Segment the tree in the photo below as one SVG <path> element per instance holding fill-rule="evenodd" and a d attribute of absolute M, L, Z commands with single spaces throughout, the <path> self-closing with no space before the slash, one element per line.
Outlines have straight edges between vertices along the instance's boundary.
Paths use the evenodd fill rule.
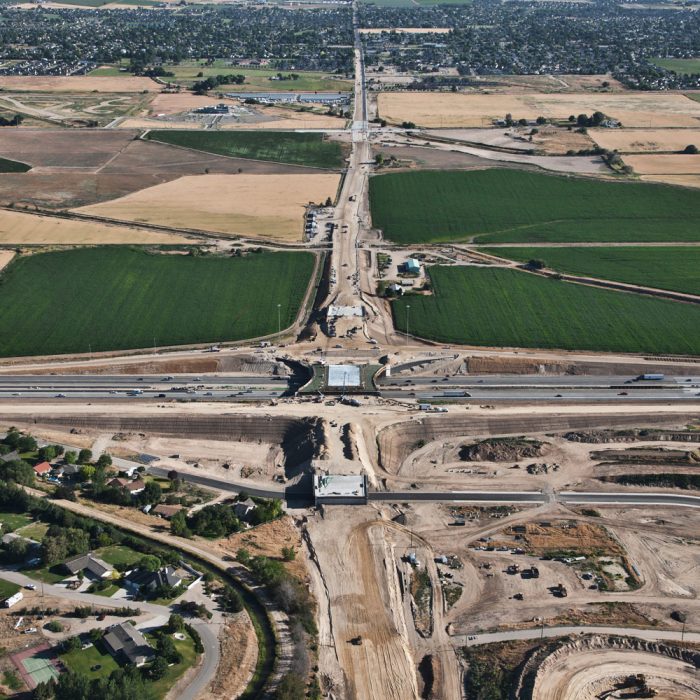
<path fill-rule="evenodd" d="M 91 481 L 97 472 L 97 468 L 91 465 L 87 464 L 83 464 L 79 470 L 79 478 L 81 482 L 86 482 Z"/>
<path fill-rule="evenodd" d="M 76 452 L 74 451 L 67 451 L 64 456 L 64 461 L 68 464 L 76 464 L 77 462 L 78 456 Z"/>
<path fill-rule="evenodd" d="M 57 454 L 56 449 L 54 445 L 46 445 L 48 446 L 41 447 L 38 451 L 38 459 L 41 461 L 48 461 L 50 462 L 56 458 Z"/>
<path fill-rule="evenodd" d="M 157 646 L 158 655 L 166 660 L 168 664 L 175 663 L 179 663 L 182 659 L 182 658 L 171 637 L 165 634 L 161 634 L 158 639 Z"/>
<path fill-rule="evenodd" d="M 14 460 L 0 464 L 0 480 L 30 486 L 34 484 L 34 472 L 31 466 L 23 460 Z"/>
<path fill-rule="evenodd" d="M 534 270 L 539 270 L 543 269 L 546 265 L 544 261 L 540 259 L 532 259 L 527 262 L 527 267 Z"/>
<path fill-rule="evenodd" d="M 149 481 L 145 483 L 144 491 L 139 496 L 139 502 L 143 504 L 155 504 L 159 503 L 162 497 L 162 490 L 159 484 L 154 481 Z"/>
<path fill-rule="evenodd" d="M 700 152 L 699 151 L 698 147 L 692 144 L 687 145 L 682 152 L 684 154 L 697 154 Z"/>
<path fill-rule="evenodd" d="M 8 544 L 4 546 L 4 550 L 3 559 L 8 563 L 20 563 L 25 561 L 28 555 L 29 547 L 29 543 L 19 537 L 18 539 L 11 540 Z"/>
<path fill-rule="evenodd" d="M 112 460 L 111 456 L 107 453 L 101 454 L 96 463 L 96 467 L 104 469 L 112 465 Z"/>
<path fill-rule="evenodd" d="M 178 614 L 174 613 L 170 615 L 168 622 L 167 627 L 168 632 L 173 633 L 178 632 L 182 633 L 185 629 L 185 622 L 183 617 Z"/>
<path fill-rule="evenodd" d="M 252 558 L 249 550 L 244 548 L 240 548 L 237 552 L 236 556 L 236 560 L 245 566 L 249 564 Z"/>
<path fill-rule="evenodd" d="M 284 675 L 281 679 L 275 691 L 274 696 L 274 700 L 303 700 L 306 696 L 305 680 L 293 672 Z"/>
<path fill-rule="evenodd" d="M 90 680 L 85 676 L 69 670 L 68 672 L 60 674 L 55 689 L 55 700 L 89 700 L 91 696 Z"/>
<path fill-rule="evenodd" d="M 227 612 L 237 613 L 243 610 L 243 601 L 240 595 L 236 590 L 229 586 L 225 586 L 218 598 L 221 607 Z"/>
<path fill-rule="evenodd" d="M 157 680 L 163 678 L 167 672 L 168 668 L 168 663 L 166 659 L 161 656 L 157 656 L 153 661 L 148 671 L 149 676 L 154 680 Z"/>
<path fill-rule="evenodd" d="M 79 636 L 75 635 L 67 638 L 62 642 L 61 646 L 64 652 L 68 652 L 80 650 L 82 646 Z"/>
<path fill-rule="evenodd" d="M 175 470 L 169 470 L 167 474 L 167 478 L 171 481 L 174 481 L 179 479 L 179 475 L 177 471 Z"/>
<path fill-rule="evenodd" d="M 86 448 L 80 450 L 78 457 L 78 464 L 86 464 L 92 461 L 93 457 L 93 454 L 91 450 Z"/>
<path fill-rule="evenodd" d="M 173 535 L 188 538 L 192 536 L 192 534 L 188 526 L 184 511 L 179 511 L 171 518 L 170 525 L 170 530 Z"/>
<path fill-rule="evenodd" d="M 56 682 L 51 678 L 50 680 L 38 684 L 32 692 L 32 700 L 50 700 L 54 698 Z"/>
<path fill-rule="evenodd" d="M 295 560 L 296 556 L 296 552 L 293 546 L 287 547 L 282 547 L 282 554 L 284 561 L 290 562 Z"/>
<path fill-rule="evenodd" d="M 137 564 L 138 568 L 143 569 L 150 572 L 156 572 L 161 566 L 161 560 L 157 556 L 151 555 L 146 555 L 140 559 Z"/>

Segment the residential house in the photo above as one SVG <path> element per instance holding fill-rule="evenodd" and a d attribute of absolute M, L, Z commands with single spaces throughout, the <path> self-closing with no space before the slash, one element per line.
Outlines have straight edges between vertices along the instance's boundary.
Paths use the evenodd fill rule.
<path fill-rule="evenodd" d="M 165 566 L 154 572 L 141 569 L 137 569 L 129 573 L 124 580 L 126 587 L 132 594 L 152 592 L 159 588 L 164 586 L 176 588 L 183 584 L 183 579 L 172 566 Z"/>
<path fill-rule="evenodd" d="M 108 486 L 120 488 L 129 492 L 133 496 L 143 492 L 145 488 L 145 482 L 140 479 L 133 480 L 117 477 L 108 482 Z"/>
<path fill-rule="evenodd" d="M 78 474 L 80 470 L 80 466 L 75 464 L 64 464 L 54 469 L 53 475 L 59 479 L 65 479 L 69 480 L 75 478 Z"/>
<path fill-rule="evenodd" d="M 233 507 L 234 514 L 241 520 L 246 520 L 255 508 L 256 506 L 255 502 L 251 498 L 247 498 L 245 501 L 240 501 L 234 504 Z"/>
<path fill-rule="evenodd" d="M 34 474 L 38 477 L 45 477 L 52 471 L 52 467 L 50 463 L 46 461 L 38 463 L 33 467 Z"/>
<path fill-rule="evenodd" d="M 19 452 L 16 450 L 8 453 L 4 455 L 0 455 L 0 462 L 6 463 L 19 460 L 20 458 Z"/>
<path fill-rule="evenodd" d="M 153 655 L 153 649 L 141 632 L 134 627 L 130 622 L 123 622 L 110 627 L 103 638 L 104 643 L 110 653 L 117 659 L 122 659 L 139 666 L 147 662 Z"/>
<path fill-rule="evenodd" d="M 165 519 L 170 520 L 175 514 L 184 509 L 184 506 L 180 505 L 175 505 L 159 504 L 151 510 L 151 514 L 156 515 Z"/>
<path fill-rule="evenodd" d="M 82 571 L 95 578 L 102 579 L 111 577 L 114 571 L 113 567 L 108 564 L 91 553 L 76 557 L 65 562 L 64 566 L 71 574 L 75 575 Z"/>

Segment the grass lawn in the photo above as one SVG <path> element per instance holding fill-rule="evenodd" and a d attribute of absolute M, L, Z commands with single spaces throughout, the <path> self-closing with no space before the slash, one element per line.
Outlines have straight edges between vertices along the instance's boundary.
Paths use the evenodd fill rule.
<path fill-rule="evenodd" d="M 33 579 L 44 582 L 44 583 L 53 584 L 63 580 L 70 575 L 66 572 L 60 571 L 57 565 L 52 567 L 42 567 L 22 568 L 21 572 Z"/>
<path fill-rule="evenodd" d="M 685 95 L 695 101 L 696 101 L 700 102 L 700 93 L 689 93 Z"/>
<path fill-rule="evenodd" d="M 4 600 L 9 597 L 15 594 L 21 587 L 17 584 L 7 581 L 3 579 L 0 579 L 0 600 Z"/>
<path fill-rule="evenodd" d="M 543 242 L 626 241 L 635 242 L 658 241 L 699 241 L 700 237 L 697 216 L 700 209 L 700 191 L 657 184 L 629 182 L 614 182 L 503 169 L 488 169 L 471 172 L 433 171 L 398 173 L 371 177 L 370 182 L 370 198 L 373 226 L 383 229 L 386 238 L 401 244 L 428 242 L 476 240 L 480 242 Z"/>
<path fill-rule="evenodd" d="M 343 164 L 343 149 L 340 143 L 328 141 L 320 133 L 309 133 L 256 131 L 238 132 L 213 132 L 166 130 L 155 130 L 148 132 L 147 138 L 164 143 L 181 146 L 224 156 L 239 157 L 329 169 L 340 169 Z"/>
<path fill-rule="evenodd" d="M 41 522 L 34 522 L 17 530 L 15 534 L 40 542 L 42 541 L 49 527 L 48 524 Z"/>
<path fill-rule="evenodd" d="M 119 665 L 109 653 L 104 648 L 100 642 L 87 649 L 68 652 L 60 655 L 61 659 L 68 669 L 85 676 L 91 680 L 99 678 L 108 677 L 113 671 L 118 669 Z M 96 666 L 100 667 L 93 671 Z"/>
<path fill-rule="evenodd" d="M 700 74 L 700 57 L 696 58 L 687 59 L 667 58 L 659 58 L 651 59 L 652 63 L 663 68 L 674 72 L 678 74 L 683 74 L 687 75 L 694 74 Z"/>
<path fill-rule="evenodd" d="M 406 332 L 406 306 L 410 305 L 409 329 L 412 334 L 440 341 L 482 346 L 556 348 L 572 350 L 688 354 L 700 354 L 700 308 L 694 305 L 590 287 L 544 278 L 517 270 L 437 266 L 429 268 L 434 290 L 433 296 L 407 295 L 392 304 L 397 329 Z"/>
<path fill-rule="evenodd" d="M 111 545 L 99 549 L 95 551 L 95 555 L 114 567 L 122 564 L 129 565 L 136 564 L 144 555 L 125 546 L 119 545 Z"/>
<path fill-rule="evenodd" d="M 51 354 L 151 347 L 195 343 L 211 343 L 266 335 L 277 331 L 279 303 L 282 329 L 289 326 L 297 315 L 314 267 L 313 254 L 291 252 L 251 254 L 240 258 L 151 254 L 127 247 L 94 247 L 17 257 L 0 275 L 0 326 L 8 330 L 0 336 L 0 356 Z"/>
<path fill-rule="evenodd" d="M 117 584 L 112 584 L 106 588 L 102 590 L 98 590 L 88 591 L 92 594 L 104 597 L 110 597 L 116 593 L 120 588 Z"/>
<path fill-rule="evenodd" d="M 176 665 L 168 667 L 166 674 L 161 679 L 150 683 L 150 697 L 154 700 L 159 700 L 164 697 L 170 689 L 183 674 L 188 669 L 196 662 L 197 655 L 194 649 L 194 641 L 186 634 L 186 640 L 180 640 L 173 638 L 175 647 L 180 653 L 182 657 L 182 662 Z M 146 635 L 151 641 L 155 645 L 154 638 L 150 635 Z"/>
<path fill-rule="evenodd" d="M 22 172 L 26 172 L 30 170 L 31 166 L 22 162 L 7 159 L 3 158 L 0 158 L 0 172 L 11 173 Z"/>
<path fill-rule="evenodd" d="M 495 255 L 522 262 L 537 259 L 544 261 L 547 267 L 561 272 L 582 275 L 700 295 L 700 247 L 584 247 L 548 248 L 529 247 L 525 248 L 492 248 L 483 250 Z"/>
<path fill-rule="evenodd" d="M 2 533 L 5 534 L 12 532 L 20 528 L 25 527 L 33 522 L 32 518 L 28 515 L 15 513 L 1 512 L 0 515 L 0 523 L 2 526 Z"/>

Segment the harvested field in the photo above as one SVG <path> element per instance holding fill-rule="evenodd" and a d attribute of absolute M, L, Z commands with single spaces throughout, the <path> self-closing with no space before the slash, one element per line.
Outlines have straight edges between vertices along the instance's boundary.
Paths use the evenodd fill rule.
<path fill-rule="evenodd" d="M 215 102 L 230 105 L 236 105 L 239 101 L 225 98 L 220 99 L 205 95 L 197 95 L 187 92 L 181 92 L 177 93 L 169 92 L 167 93 L 160 93 L 155 96 L 151 102 L 149 112 L 152 115 L 171 115 L 192 110 L 206 106 L 211 105 Z"/>
<path fill-rule="evenodd" d="M 25 129 L 8 131 L 0 129 L 0 156 L 23 161 L 34 167 L 93 168 L 103 166 L 129 144 L 133 140 L 135 133 L 123 132 L 112 130 L 84 130 L 48 129 L 36 130 Z"/>
<path fill-rule="evenodd" d="M 219 155 L 303 165 L 327 169 L 336 169 L 341 167 L 343 162 L 341 143 L 328 141 L 322 134 L 314 133 L 280 132 L 245 132 L 179 131 L 148 131 L 147 138 L 156 141 Z"/>
<path fill-rule="evenodd" d="M 4 250 L 0 249 L 0 271 L 9 264 L 14 257 L 16 252 L 9 250 Z"/>
<path fill-rule="evenodd" d="M 612 150 L 617 150 L 621 153 L 680 151 L 690 144 L 697 144 L 700 149 L 700 128 L 696 129 L 589 129 L 588 134 L 599 146 Z"/>
<path fill-rule="evenodd" d="M 173 234 L 161 233 L 129 226 L 111 225 L 92 222 L 64 219 L 6 210 L 0 210 L 0 244 L 34 245 L 53 244 L 63 245 L 76 244 L 173 244 L 191 242 L 191 239 Z"/>
<path fill-rule="evenodd" d="M 126 77 L 57 76 L 56 76 L 0 76 L 0 88 L 14 92 L 109 92 L 113 93 L 128 92 L 159 92 L 161 88 L 158 84 L 149 78 L 132 76 Z"/>
<path fill-rule="evenodd" d="M 378 107 L 380 116 L 394 123 L 411 121 L 422 127 L 491 127 L 493 119 L 503 119 L 508 112 L 516 119 L 536 119 L 539 115 L 551 119 L 567 120 L 569 115 L 599 111 L 622 122 L 626 127 L 698 127 L 700 123 L 700 105 L 684 95 L 673 93 L 651 93 L 641 92 L 578 94 L 563 93 L 483 94 L 387 92 L 378 94 Z"/>
<path fill-rule="evenodd" d="M 305 253 L 265 253 L 237 258 L 181 256 L 150 254 L 128 248 L 84 248 L 67 251 L 46 253 L 19 258 L 4 270 L 0 301 L 0 323 L 14 331 L 0 338 L 0 355 L 9 356 L 65 353 L 151 347 L 155 338 L 160 346 L 233 340 L 269 334 L 277 329 L 277 303 L 281 304 L 281 327 L 289 326 L 296 317 L 314 265 L 313 255 Z"/>
<path fill-rule="evenodd" d="M 484 252 L 522 262 L 541 259 L 547 267 L 561 272 L 618 281 L 650 287 L 700 295 L 700 247 L 601 247 L 531 248 L 502 248 L 484 249 Z"/>
<path fill-rule="evenodd" d="M 475 239 L 480 242 L 673 241 L 698 241 L 699 235 L 696 218 L 700 205 L 700 195 L 693 191 L 668 187 L 557 176 L 506 169 L 487 169 L 471 172 L 408 172 L 371 177 L 369 188 L 373 225 L 383 230 L 385 237 L 401 244 Z"/>
<path fill-rule="evenodd" d="M 624 157 L 625 164 L 631 166 L 637 174 L 644 175 L 670 175 L 674 176 L 683 175 L 700 175 L 700 155 L 676 154 L 672 155 L 628 155 Z"/>
<path fill-rule="evenodd" d="M 432 296 L 411 295 L 393 302 L 392 309 L 397 329 L 405 333 L 407 313 L 406 306 L 410 304 L 410 331 L 417 336 L 444 342 L 487 346 L 552 348 L 601 351 L 666 353 L 695 355 L 700 351 L 700 308 L 694 305 L 558 281 L 511 269 L 495 268 L 436 267 L 429 268 L 434 291 Z"/>
<path fill-rule="evenodd" d="M 195 228 L 235 235 L 257 236 L 298 242 L 302 237 L 304 206 L 311 202 L 323 202 L 328 197 L 335 198 L 340 176 L 335 174 L 273 175 L 256 175 L 240 174 L 189 176 L 140 191 L 114 201 L 80 208 L 80 212 L 135 222 L 141 221 L 175 227 Z"/>

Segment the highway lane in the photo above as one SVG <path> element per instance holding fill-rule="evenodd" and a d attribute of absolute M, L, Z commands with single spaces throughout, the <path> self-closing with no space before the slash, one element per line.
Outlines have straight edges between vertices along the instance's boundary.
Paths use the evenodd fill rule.
<path fill-rule="evenodd" d="M 700 390 L 700 376 L 667 376 L 662 380 L 640 380 L 634 375 L 541 375 L 537 374 L 521 375 L 450 375 L 445 377 L 417 376 L 406 377 L 396 376 L 381 376 L 376 383 L 381 387 L 398 387 L 437 385 L 437 388 L 450 387 L 478 388 L 489 387 L 496 388 L 501 387 L 510 388 L 535 387 L 570 388 L 574 387 L 621 388 L 628 390 L 654 390 L 659 387 L 671 388 L 686 387 Z"/>

